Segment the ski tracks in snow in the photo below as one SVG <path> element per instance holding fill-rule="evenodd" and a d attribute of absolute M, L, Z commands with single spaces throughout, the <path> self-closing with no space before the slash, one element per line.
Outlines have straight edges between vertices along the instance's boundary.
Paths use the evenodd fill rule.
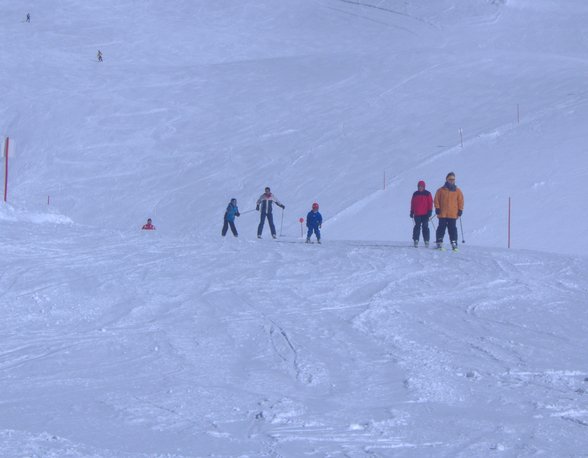
<path fill-rule="evenodd" d="M 485 455 L 490 450 L 517 450 L 519 434 L 527 438 L 525 453 L 554 451 L 554 444 L 570 452 L 585 444 L 575 429 L 585 430 L 588 421 L 585 406 L 588 375 L 580 349 L 586 346 L 585 301 L 588 292 L 583 281 L 587 267 L 583 260 L 525 252 L 468 247 L 457 253 L 403 247 L 399 243 L 326 242 L 322 246 L 247 240 L 176 240 L 155 233 L 136 238 L 94 234 L 90 239 L 70 226 L 34 242 L 39 251 L 12 244 L 2 245 L 14 268 L 1 276 L 4 344 L 0 357 L 4 402 L 12 398 L 7 412 L 18 413 L 19 423 L 1 422 L 0 429 L 45 430 L 47 417 L 69 408 L 77 426 L 65 419 L 51 422 L 51 432 L 81 445 L 98 446 L 83 432 L 87 428 L 104 432 L 103 448 L 123 433 L 136 451 L 162 454 L 169 442 L 187 456 L 220 450 L 229 456 L 236 451 L 259 456 L 290 456 L 312 453 L 321 456 L 366 456 L 446 454 L 457 456 Z M 38 416 L 39 405 L 47 414 Z"/>

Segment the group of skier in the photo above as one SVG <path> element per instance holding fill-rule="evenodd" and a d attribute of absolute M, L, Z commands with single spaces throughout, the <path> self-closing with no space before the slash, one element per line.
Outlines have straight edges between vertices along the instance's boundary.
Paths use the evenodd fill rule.
<path fill-rule="evenodd" d="M 257 231 L 257 237 L 261 239 L 266 219 L 268 222 L 272 238 L 277 239 L 276 229 L 273 218 L 273 213 L 274 205 L 285 210 L 285 205 L 278 200 L 269 187 L 266 187 L 263 193 L 256 202 L 256 211 L 260 211 L 260 220 Z M 319 205 L 315 202 L 307 215 L 306 222 L 308 228 L 306 242 L 310 243 L 311 237 L 314 233 L 319 244 L 321 237 L 320 230 L 322 223 L 322 216 L 319 212 Z M 237 199 L 232 198 L 227 207 L 223 219 L 223 227 L 220 235 L 225 237 L 229 227 L 236 238 L 238 234 L 235 224 L 235 218 L 240 216 L 237 204 Z"/>
<path fill-rule="evenodd" d="M 421 230 L 425 246 L 428 247 L 430 239 L 430 232 L 428 224 L 432 217 L 433 207 L 438 221 L 438 226 L 436 230 L 436 248 L 441 250 L 446 230 L 448 231 L 451 246 L 453 250 L 457 250 L 458 242 L 457 219 L 462 216 L 464 205 L 464 197 L 462 192 L 455 184 L 455 174 L 451 172 L 447 174 L 445 184 L 436 191 L 434 199 L 426 188 L 425 181 L 419 181 L 417 186 L 418 190 L 414 192 L 411 200 L 410 213 L 410 217 L 414 222 L 412 238 L 415 247 L 418 246 Z"/>
<path fill-rule="evenodd" d="M 458 241 L 457 220 L 462 216 L 464 205 L 464 197 L 462 192 L 455 184 L 455 174 L 451 172 L 447 174 L 445 184 L 436 191 L 434 198 L 426 188 L 426 183 L 422 180 L 418 182 L 417 189 L 412 196 L 410 206 L 410 217 L 414 222 L 412 237 L 414 246 L 418 247 L 420 237 L 422 232 L 424 245 L 429 248 L 430 236 L 429 222 L 435 217 L 439 220 L 435 235 L 436 248 L 441 249 L 446 230 L 448 233 L 452 249 L 457 251 Z M 257 201 L 255 210 L 260 212 L 260 220 L 257 231 L 257 237 L 261 239 L 266 219 L 268 223 L 272 238 L 277 238 L 276 230 L 273 218 L 274 205 L 285 210 L 285 205 L 278 200 L 267 186 Z M 321 243 L 321 230 L 323 219 L 319 209 L 319 204 L 315 202 L 306 217 L 306 224 L 307 230 L 306 243 L 311 243 L 311 236 L 315 235 L 317 243 Z M 235 223 L 235 218 L 240 216 L 236 198 L 232 198 L 229 203 L 224 214 L 221 235 L 225 237 L 230 227 L 233 236 L 238 237 L 238 233 Z M 142 228 L 144 230 L 155 230 L 150 218 Z"/>
<path fill-rule="evenodd" d="M 433 217 L 433 208 L 439 223 L 436 229 L 436 248 L 441 249 L 446 230 L 448 233 L 452 249 L 457 251 L 458 241 L 457 220 L 463 214 L 464 202 L 463 192 L 455 185 L 455 174 L 451 172 L 447 174 L 445 184 L 436 191 L 434 199 L 426 187 L 426 183 L 422 180 L 418 182 L 417 189 L 412 196 L 410 207 L 410 217 L 414 222 L 412 237 L 414 246 L 418 247 L 421 231 L 425 246 L 429 248 L 430 236 L 429 223 Z M 274 204 L 285 210 L 285 205 L 280 202 L 271 191 L 270 187 L 266 187 L 263 193 L 256 202 L 256 210 L 260 212 L 260 220 L 257 231 L 257 237 L 261 238 L 266 219 L 269 225 L 272 238 L 277 238 L 273 215 Z M 306 243 L 310 243 L 312 235 L 316 236 L 317 242 L 321 244 L 321 236 L 322 216 L 319 211 L 319 205 L 315 202 L 306 217 L 307 236 Z M 222 236 L 226 235 L 229 227 L 236 238 L 238 234 L 235 224 L 235 218 L 240 216 L 236 199 L 232 198 L 226 209 L 223 220 Z"/>

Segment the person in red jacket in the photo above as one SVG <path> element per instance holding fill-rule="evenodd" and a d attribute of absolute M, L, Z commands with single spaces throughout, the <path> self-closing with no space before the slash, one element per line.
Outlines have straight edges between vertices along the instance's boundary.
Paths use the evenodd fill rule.
<path fill-rule="evenodd" d="M 417 248 L 420 236 L 421 226 L 424 242 L 426 247 L 429 247 L 430 233 L 428 223 L 432 213 L 433 205 L 433 201 L 431 193 L 425 189 L 426 185 L 424 181 L 419 181 L 417 186 L 418 190 L 414 192 L 411 201 L 410 218 L 414 220 L 413 237 L 414 246 Z"/>
<path fill-rule="evenodd" d="M 144 226 L 143 224 L 142 230 L 156 230 L 155 226 L 152 223 L 152 219 L 148 217 L 147 222 Z"/>

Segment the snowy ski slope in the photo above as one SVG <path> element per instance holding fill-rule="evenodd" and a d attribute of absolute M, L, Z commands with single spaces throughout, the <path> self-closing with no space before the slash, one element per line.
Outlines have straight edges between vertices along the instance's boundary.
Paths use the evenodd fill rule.
<path fill-rule="evenodd" d="M 359 457 L 586 456 L 588 445 L 588 293 L 583 185 L 588 175 L 588 157 L 585 153 L 588 99 L 585 87 L 588 4 L 582 1 L 524 0 L 205 0 L 31 1 L 27 5 L 1 0 L 0 129 L 17 146 L 11 158 L 8 203 L 0 205 L 0 314 L 0 457 Z M 410 248 L 409 198 L 422 178 L 433 192 L 453 170 L 465 195 L 464 238 L 458 253 Z M 256 240 L 257 212 L 248 212 L 267 185 L 287 207 L 275 216 L 281 238 Z M 303 245 L 298 220 L 316 200 L 322 205 L 324 245 Z M 231 196 L 240 200 L 239 239 L 219 237 L 223 212 Z M 506 249 L 507 198 L 513 199 L 513 250 Z M 159 230 L 147 234 L 138 230 L 149 215 Z M 99 48 L 105 62 L 95 60 Z"/>

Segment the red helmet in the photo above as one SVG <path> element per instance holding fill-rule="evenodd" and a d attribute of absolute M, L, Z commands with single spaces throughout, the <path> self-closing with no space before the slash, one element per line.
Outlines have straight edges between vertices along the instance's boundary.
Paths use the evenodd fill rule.
<path fill-rule="evenodd" d="M 319 204 L 315 202 L 315 203 L 312 204 L 312 209 L 315 210 L 315 209 L 318 210 L 319 208 Z"/>

